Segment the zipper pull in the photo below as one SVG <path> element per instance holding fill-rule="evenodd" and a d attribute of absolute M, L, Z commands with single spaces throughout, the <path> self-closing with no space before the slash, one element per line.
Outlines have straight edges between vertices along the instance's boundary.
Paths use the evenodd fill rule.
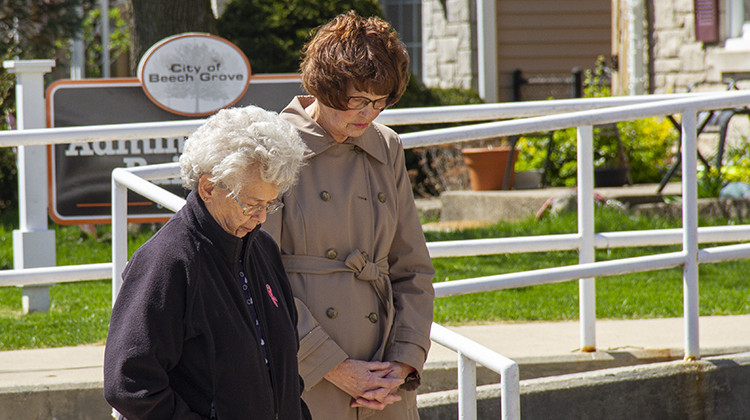
<path fill-rule="evenodd" d="M 212 420 L 216 420 L 216 415 L 214 401 L 211 402 L 210 413 L 210 419 Z"/>

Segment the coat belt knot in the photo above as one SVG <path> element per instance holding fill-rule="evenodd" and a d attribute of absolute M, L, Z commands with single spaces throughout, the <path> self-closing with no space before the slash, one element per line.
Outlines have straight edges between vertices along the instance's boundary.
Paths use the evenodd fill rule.
<path fill-rule="evenodd" d="M 360 280 L 369 281 L 374 281 L 378 279 L 381 274 L 387 274 L 388 270 L 387 263 L 383 260 L 380 265 L 372 261 L 366 260 L 364 254 L 358 250 L 353 250 L 347 257 L 345 261 L 345 265 L 354 272 L 356 277 Z"/>

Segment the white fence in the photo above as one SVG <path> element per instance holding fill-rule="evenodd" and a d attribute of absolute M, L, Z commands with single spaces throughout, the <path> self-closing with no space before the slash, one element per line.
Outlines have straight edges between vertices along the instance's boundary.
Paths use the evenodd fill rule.
<path fill-rule="evenodd" d="M 478 121 L 490 119 L 522 118 L 406 134 L 402 138 L 407 148 L 576 127 L 578 134 L 578 233 L 569 235 L 439 242 L 427 244 L 432 257 L 460 256 L 575 249 L 579 251 L 579 265 L 461 280 L 435 284 L 436 296 L 448 296 L 580 279 L 581 349 L 595 350 L 595 310 L 594 277 L 683 266 L 685 337 L 685 355 L 688 360 L 700 357 L 698 338 L 698 264 L 750 257 L 750 244 L 698 249 L 698 242 L 736 242 L 750 239 L 750 226 L 736 226 L 697 229 L 697 161 L 696 116 L 699 111 L 740 107 L 750 104 L 750 92 L 724 92 L 715 94 L 694 94 L 570 100 L 398 110 L 384 111 L 378 120 L 393 125 L 419 122 Z M 608 233 L 595 234 L 593 223 L 593 125 L 673 114 L 682 114 L 683 229 Z M 147 181 L 173 176 L 178 172 L 176 163 L 114 170 L 112 177 L 113 233 L 113 260 L 111 264 L 8 270 L 0 272 L 0 286 L 44 284 L 53 276 L 56 282 L 113 278 L 113 298 L 119 288 L 120 275 L 127 259 L 126 222 L 126 191 L 130 188 L 174 211 L 184 204 L 184 200 L 157 187 Z M 434 326 L 432 339 L 457 351 L 464 376 L 460 377 L 459 405 L 462 418 L 475 418 L 474 363 L 478 362 L 501 373 L 502 418 L 520 418 L 517 365 L 499 355 L 488 356 L 481 347 L 464 339 L 457 339 L 440 326 Z M 151 123 L 57 129 L 39 129 L 0 133 L 0 146 L 55 144 L 82 141 L 120 140 L 187 135 L 200 124 L 200 120 L 169 123 Z M 604 262 L 594 262 L 594 249 L 600 247 L 664 245 L 682 243 L 682 251 Z"/>

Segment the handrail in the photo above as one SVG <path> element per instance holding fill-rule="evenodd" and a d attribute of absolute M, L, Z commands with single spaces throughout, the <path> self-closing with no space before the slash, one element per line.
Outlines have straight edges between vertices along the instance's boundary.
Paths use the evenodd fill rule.
<path fill-rule="evenodd" d="M 553 100 L 515 102 L 430 107 L 400 108 L 386 110 L 377 117 L 376 121 L 389 126 L 413 124 L 417 121 L 422 124 L 449 123 L 531 117 L 536 116 L 597 109 L 608 107 L 637 104 L 689 97 L 690 94 L 655 94 L 649 95 L 620 96 L 597 98 L 580 98 Z M 704 92 L 700 95 L 710 95 L 716 92 Z"/>
<path fill-rule="evenodd" d="M 520 419 L 520 381 L 518 364 L 514 361 L 495 352 L 488 348 L 446 328 L 433 322 L 430 336 L 431 340 L 459 354 L 459 364 L 464 364 L 469 369 L 460 369 L 459 382 L 466 383 L 471 387 L 476 387 L 476 374 L 475 361 L 501 375 L 501 418 L 505 420 Z M 459 419 L 476 419 L 476 393 L 467 395 L 462 393 L 467 387 L 459 386 Z"/>
<path fill-rule="evenodd" d="M 697 314 L 697 264 L 750 257 L 750 243 L 698 249 L 699 242 L 730 242 L 748 239 L 749 226 L 697 228 L 696 158 L 696 131 L 695 116 L 699 110 L 733 108 L 750 104 L 750 92 L 731 92 L 553 101 L 515 104 L 493 104 L 434 109 L 431 118 L 423 117 L 428 109 L 389 110 L 381 114 L 379 121 L 390 124 L 418 123 L 409 118 L 426 118 L 420 123 L 433 122 L 492 120 L 524 116 L 524 118 L 403 134 L 404 147 L 409 148 L 509 135 L 515 135 L 573 127 L 578 128 L 579 169 L 578 189 L 579 233 L 541 237 L 436 242 L 427 245 L 432 257 L 458 256 L 505 252 L 513 245 L 518 252 L 571 249 L 590 255 L 593 248 L 628 246 L 683 244 L 682 251 L 616 260 L 597 262 L 580 259 L 576 265 L 468 279 L 435 284 L 436 296 L 447 296 L 584 278 L 586 290 L 593 290 L 593 278 L 629 272 L 684 266 L 685 355 L 687 359 L 699 357 Z M 683 228 L 649 231 L 595 233 L 585 222 L 593 218 L 591 171 L 591 126 L 652 116 L 682 114 L 683 192 Z M 104 267 L 111 267 L 114 297 L 127 256 L 126 226 L 127 190 L 131 189 L 175 211 L 185 204 L 183 199 L 149 183 L 146 179 L 163 179 L 174 175 L 178 164 L 166 164 L 114 170 L 112 175 L 113 243 L 113 260 L 111 264 L 0 271 L 0 286 L 14 284 L 34 284 L 40 276 L 56 276 L 60 273 L 76 271 L 100 278 Z M 174 122 L 127 124 L 0 132 L 0 147 L 17 145 L 58 144 L 81 141 L 121 140 L 189 135 L 204 120 L 187 120 Z M 476 353 L 474 345 L 454 337 L 450 341 L 468 345 L 459 349 L 459 362 L 470 374 L 474 361 L 492 363 Z M 516 411 L 508 418 L 518 418 L 517 397 L 505 397 L 502 410 Z M 592 303 L 583 302 L 581 308 L 582 325 L 593 311 Z M 586 339 L 593 343 L 593 336 L 585 337 L 593 328 L 582 328 L 582 348 L 587 348 Z M 471 387 L 463 378 L 459 395 Z M 441 336 L 442 327 L 434 325 L 435 337 Z M 73 274 L 66 274 L 56 278 L 67 282 Z M 513 372 L 505 372 L 504 379 L 513 380 Z M 462 407 L 461 413 L 471 413 L 471 408 Z M 581 302 L 594 298 L 581 294 Z M 533 116 L 561 112 L 555 115 Z"/>
<path fill-rule="evenodd" d="M 505 253 L 521 253 L 577 250 L 579 248 L 580 234 L 559 234 L 557 235 L 493 238 L 428 242 L 427 246 L 432 258 L 489 255 Z M 594 248 L 599 249 L 607 249 L 640 246 L 664 246 L 681 244 L 682 238 L 682 228 L 668 229 L 604 232 L 594 234 Z M 734 226 L 725 226 L 703 227 L 698 228 L 698 243 L 709 243 L 734 242 L 750 240 L 750 225 L 738 225 Z"/>
<path fill-rule="evenodd" d="M 9 270 L 0 270 L 0 287 L 5 286 L 17 286 L 22 285 L 26 286 L 37 285 L 41 285 L 53 283 L 62 283 L 103 279 L 107 279 L 111 278 L 112 268 L 112 263 L 91 263 L 93 264 L 70 265 Z"/>
<path fill-rule="evenodd" d="M 507 103 L 389 109 L 382 112 L 376 120 L 384 124 L 392 125 L 465 122 L 539 116 L 554 113 L 567 113 L 574 111 L 594 110 L 609 107 L 656 102 L 701 96 L 710 96 L 716 93 L 693 93 L 691 94 L 671 94 L 597 98 L 584 98 L 549 101 L 534 101 Z M 79 142 L 107 141 L 167 137 L 190 136 L 206 119 L 192 119 L 173 121 L 129 123 L 0 131 L 0 147 L 64 144 Z"/>
<path fill-rule="evenodd" d="M 750 91 L 735 91 L 718 94 L 703 94 L 698 97 L 682 97 L 675 99 L 667 99 L 651 103 L 617 106 L 581 111 L 568 112 L 552 115 L 539 116 L 501 121 L 429 130 L 402 134 L 401 138 L 406 148 L 434 146 L 447 143 L 454 143 L 491 138 L 550 131 L 566 128 L 606 124 L 651 117 L 683 113 L 687 107 L 692 107 L 696 110 L 719 109 L 739 107 L 750 103 Z"/>

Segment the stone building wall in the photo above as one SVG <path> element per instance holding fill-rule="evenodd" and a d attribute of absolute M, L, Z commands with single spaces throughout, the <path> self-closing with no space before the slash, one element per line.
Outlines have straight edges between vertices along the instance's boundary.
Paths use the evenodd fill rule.
<path fill-rule="evenodd" d="M 732 58 L 727 56 L 728 51 L 724 47 L 726 39 L 723 23 L 723 10 L 718 18 L 722 24 L 720 31 L 720 42 L 713 44 L 705 44 L 695 40 L 694 20 L 695 14 L 692 0 L 661 0 L 653 2 L 651 40 L 651 56 L 654 64 L 650 66 L 652 87 L 651 93 L 679 93 L 688 92 L 692 84 L 698 84 L 692 91 L 723 90 L 722 78 L 728 75 L 721 72 L 734 66 Z M 725 150 L 731 147 L 741 147 L 750 136 L 750 121 L 740 114 L 730 120 L 728 128 Z M 699 149 L 703 155 L 710 160 L 714 157 L 717 151 L 718 137 L 717 129 L 709 127 L 699 137 Z M 742 82 L 738 86 L 747 89 L 750 83 Z M 750 75 L 749 67 L 746 76 Z"/>
<path fill-rule="evenodd" d="M 713 65 L 712 55 L 720 48 L 718 45 L 706 44 L 695 40 L 694 20 L 695 16 L 693 0 L 660 0 L 652 3 L 653 7 L 651 14 L 652 26 L 651 31 L 652 65 L 648 67 L 652 73 L 652 93 L 675 93 L 686 92 L 692 84 L 701 82 L 720 81 L 722 77 Z"/>
<path fill-rule="evenodd" d="M 422 6 L 423 38 L 423 81 L 427 86 L 447 88 L 451 87 L 468 88 L 476 88 L 476 43 L 473 29 L 476 23 L 471 0 L 423 0 Z"/>

